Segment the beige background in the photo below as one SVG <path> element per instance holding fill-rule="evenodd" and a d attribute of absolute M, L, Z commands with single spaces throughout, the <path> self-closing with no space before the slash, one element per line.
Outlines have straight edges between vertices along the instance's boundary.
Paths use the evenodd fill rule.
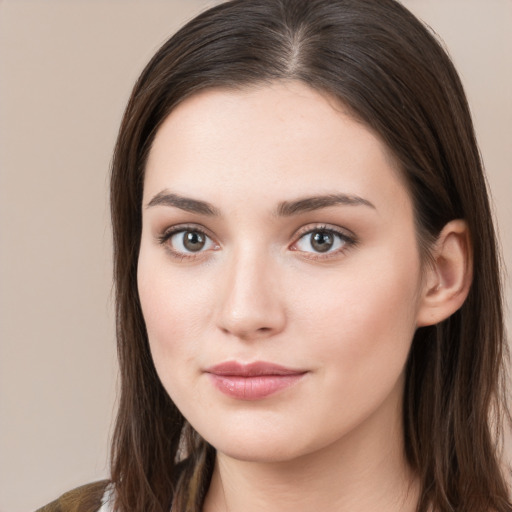
<path fill-rule="evenodd" d="M 106 476 L 107 454 L 115 393 L 116 368 L 111 297 L 110 238 L 107 195 L 107 176 L 112 149 L 122 111 L 132 85 L 147 60 L 170 33 L 209 2 L 201 1 L 0 0 L 0 473 L 0 512 L 21 512 L 36 508 L 69 488 Z M 460 71 L 467 90 L 494 197 L 506 260 L 512 269 L 512 144 L 511 137 L 512 115 L 512 0 L 405 0 L 405 4 L 441 34 Z"/>

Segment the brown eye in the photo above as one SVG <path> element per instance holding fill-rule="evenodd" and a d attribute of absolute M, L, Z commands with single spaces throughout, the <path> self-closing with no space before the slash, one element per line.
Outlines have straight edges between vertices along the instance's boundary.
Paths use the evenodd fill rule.
<path fill-rule="evenodd" d="M 195 252 L 199 251 L 205 247 L 206 241 L 206 236 L 203 234 L 196 231 L 185 231 L 182 236 L 183 236 L 183 242 L 182 240 L 183 245 L 188 251 Z"/>
<path fill-rule="evenodd" d="M 184 229 L 173 232 L 172 234 L 163 236 L 160 242 L 169 245 L 171 250 L 176 253 L 187 255 L 187 254 L 203 252 L 207 250 L 214 249 L 216 245 L 211 238 L 201 231 L 190 229 Z"/>
<path fill-rule="evenodd" d="M 333 247 L 334 243 L 334 237 L 332 233 L 324 231 L 318 231 L 310 234 L 310 242 L 311 246 L 315 251 L 320 252 L 327 252 Z"/>
<path fill-rule="evenodd" d="M 320 254 L 334 254 L 341 251 L 355 243 L 354 239 L 341 232 L 334 229 L 326 228 L 317 228 L 304 233 L 293 246 L 294 249 L 305 253 Z"/>

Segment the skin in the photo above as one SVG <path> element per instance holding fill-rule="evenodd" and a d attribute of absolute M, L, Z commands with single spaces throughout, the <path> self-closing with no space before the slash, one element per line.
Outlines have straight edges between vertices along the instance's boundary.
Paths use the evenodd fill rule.
<path fill-rule="evenodd" d="M 138 272 L 139 292 L 154 363 L 163 385 L 184 416 L 217 451 L 216 466 L 204 510 L 209 511 L 402 511 L 415 510 L 417 483 L 404 458 L 401 413 L 405 363 L 415 329 L 448 313 L 434 301 L 443 273 L 425 273 L 419 256 L 411 199 L 392 158 L 378 137 L 348 114 L 336 100 L 296 82 L 283 82 L 238 91 L 208 90 L 185 100 L 170 114 L 157 133 L 146 167 L 143 202 L 143 223 Z M 221 394 L 204 369 L 232 359 L 243 363 L 266 361 L 306 372 L 296 384 L 260 400 L 244 401 Z M 282 214 L 283 205 L 309 197 L 342 194 L 359 200 Z M 336 230 L 333 248 L 321 253 L 311 243 L 311 230 Z M 183 244 L 183 231 L 169 237 L 171 229 L 203 232 L 207 237 L 202 250 L 190 251 Z M 188 210 L 192 202 L 176 202 L 176 196 L 207 202 L 216 213 Z M 457 255 L 463 246 L 449 229 L 446 245 Z M 455 280 L 452 266 L 445 262 L 451 282 Z"/>

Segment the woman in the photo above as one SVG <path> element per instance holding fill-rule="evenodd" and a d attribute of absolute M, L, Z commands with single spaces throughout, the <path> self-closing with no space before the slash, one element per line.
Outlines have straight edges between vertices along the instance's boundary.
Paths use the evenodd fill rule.
<path fill-rule="evenodd" d="M 67 510 L 214 511 L 260 510 L 501 511 L 512 510 L 498 449 L 500 421 L 508 415 L 503 392 L 505 350 L 498 259 L 485 182 L 464 91 L 449 59 L 430 33 L 394 0 L 237 0 L 210 9 L 190 22 L 158 51 L 136 84 L 123 119 L 114 156 L 111 189 L 117 299 L 117 321 L 122 390 L 112 448 L 112 479 L 75 491 L 47 509 Z"/>

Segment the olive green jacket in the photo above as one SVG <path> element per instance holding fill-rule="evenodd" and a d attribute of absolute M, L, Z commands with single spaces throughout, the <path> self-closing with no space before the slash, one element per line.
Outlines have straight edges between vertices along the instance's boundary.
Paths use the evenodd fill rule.
<path fill-rule="evenodd" d="M 37 510 L 36 512 L 97 512 L 101 506 L 102 498 L 109 483 L 107 479 L 82 486 L 66 493 L 56 500 Z"/>

